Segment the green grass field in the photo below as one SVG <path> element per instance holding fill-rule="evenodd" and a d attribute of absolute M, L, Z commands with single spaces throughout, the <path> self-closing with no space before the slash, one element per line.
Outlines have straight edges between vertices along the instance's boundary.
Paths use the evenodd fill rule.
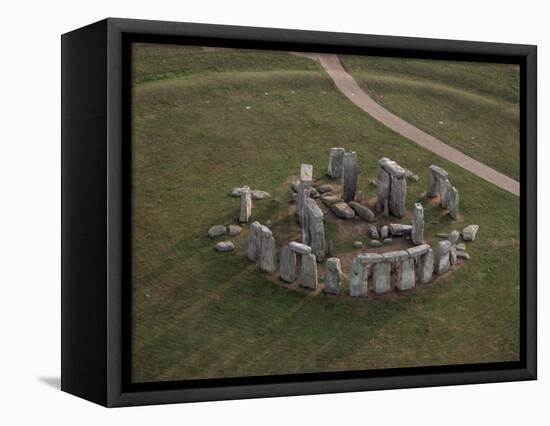
<path fill-rule="evenodd" d="M 184 47 L 137 45 L 134 49 L 133 130 L 133 217 L 132 380 L 136 382 L 401 367 L 515 360 L 519 358 L 519 199 L 422 149 L 379 124 L 344 98 L 317 64 L 307 59 L 279 52 L 213 51 Z M 396 297 L 362 300 L 294 292 L 268 280 L 245 256 L 248 227 L 235 239 L 236 251 L 222 254 L 213 250 L 215 242 L 206 236 L 210 225 L 235 223 L 239 210 L 239 200 L 228 195 L 232 187 L 246 185 L 271 192 L 273 198 L 254 203 L 253 218 L 262 222 L 272 219 L 275 229 L 291 222 L 289 176 L 296 175 L 302 162 L 313 164 L 315 177 L 324 175 L 331 146 L 342 146 L 359 153 L 359 189 L 370 198 L 376 193 L 369 183 L 376 176 L 377 160 L 386 155 L 420 175 L 420 182 L 409 185 L 408 205 L 421 198 L 430 164 L 435 163 L 447 169 L 461 196 L 462 223 L 454 224 L 436 207 L 424 202 L 428 236 L 474 223 L 481 225 L 477 240 L 467 246 L 472 258 L 463 267 L 430 285 Z M 491 98 L 510 96 L 508 90 L 495 84 Z M 485 132 L 486 123 L 476 119 L 470 128 Z M 336 255 L 350 245 L 353 239 L 336 244 Z M 328 239 L 335 238 L 335 227 L 327 226 Z M 496 139 L 491 139 L 494 151 L 500 149 Z M 503 78 L 495 68 L 495 79 Z"/>
<path fill-rule="evenodd" d="M 474 158 L 519 181 L 519 66 L 508 64 L 474 63 L 342 55 L 341 60 L 346 68 L 364 90 L 383 106 L 421 129 Z"/>

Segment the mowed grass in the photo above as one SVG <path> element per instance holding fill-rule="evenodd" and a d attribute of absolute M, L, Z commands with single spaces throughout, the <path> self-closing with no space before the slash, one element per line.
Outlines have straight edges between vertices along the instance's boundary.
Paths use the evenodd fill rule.
<path fill-rule="evenodd" d="M 519 65 L 428 60 L 341 55 L 342 62 L 361 87 L 379 103 L 407 121 L 470 156 L 519 181 L 519 142 Z"/>
<path fill-rule="evenodd" d="M 251 52 L 203 52 L 203 72 L 136 84 L 133 93 L 133 218 L 132 381 L 137 382 L 453 364 L 516 360 L 519 356 L 519 199 L 440 159 L 380 125 L 338 93 L 327 75 L 311 61 L 278 53 L 262 53 L 263 61 L 283 64 L 276 70 L 256 70 L 240 57 Z M 318 178 L 326 172 L 329 147 L 340 146 L 357 151 L 359 158 L 359 189 L 369 197 L 375 196 L 369 181 L 375 177 L 378 158 L 388 156 L 420 175 L 420 182 L 409 185 L 408 206 L 422 196 L 430 163 L 446 167 L 460 192 L 464 223 L 453 224 L 437 207 L 425 202 L 428 236 L 478 222 L 481 227 L 477 240 L 467 246 L 472 258 L 465 266 L 425 288 L 415 290 L 396 298 L 363 300 L 296 293 L 270 281 L 245 256 L 249 227 L 233 240 L 237 249 L 230 253 L 215 253 L 213 240 L 206 236 L 210 225 L 235 223 L 239 210 L 239 199 L 228 196 L 231 187 L 245 185 L 271 192 L 272 199 L 254 202 L 253 218 L 264 222 L 269 219 L 279 228 L 292 220 L 288 177 L 298 173 L 300 163 L 311 163 Z M 172 55 L 187 55 L 186 48 L 156 46 L 155 56 L 176 62 Z M 150 61 L 151 47 L 135 50 L 135 64 Z M 326 226 L 330 239 L 336 234 L 333 226 Z M 339 241 L 336 256 L 348 244 Z M 156 74 L 162 74 L 164 69 L 160 60 Z M 218 68 L 235 70 L 214 72 Z"/>

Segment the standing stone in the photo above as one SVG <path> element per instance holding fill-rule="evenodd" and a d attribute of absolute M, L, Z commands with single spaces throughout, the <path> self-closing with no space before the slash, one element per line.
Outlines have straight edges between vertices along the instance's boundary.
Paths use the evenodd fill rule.
<path fill-rule="evenodd" d="M 458 219 L 459 213 L 459 194 L 456 188 L 457 187 L 452 186 L 450 189 L 448 197 L 448 203 L 449 213 L 451 217 L 452 218 L 456 220 Z"/>
<path fill-rule="evenodd" d="M 343 170 L 343 161 L 345 150 L 344 148 L 334 147 L 330 149 L 328 167 L 328 176 L 334 179 L 341 178 Z"/>
<path fill-rule="evenodd" d="M 448 208 L 449 202 L 449 195 L 451 187 L 451 182 L 447 179 L 440 179 L 440 206 L 443 208 Z"/>
<path fill-rule="evenodd" d="M 343 159 L 343 198 L 345 202 L 354 201 L 356 195 L 357 189 L 357 178 L 358 174 L 357 167 L 357 156 L 356 152 L 345 152 Z"/>
<path fill-rule="evenodd" d="M 313 199 L 309 198 L 304 200 L 304 211 L 302 227 L 303 241 L 305 244 L 310 246 L 313 253 L 319 262 L 325 260 L 326 244 L 324 226 L 324 213 Z"/>
<path fill-rule="evenodd" d="M 420 256 L 419 265 L 419 279 L 420 283 L 424 284 L 430 281 L 432 277 L 434 266 L 433 254 L 433 250 L 430 248 L 426 254 Z"/>
<path fill-rule="evenodd" d="M 409 258 L 401 261 L 400 266 L 398 277 L 398 281 L 397 285 L 398 289 L 403 291 L 408 290 L 414 288 L 415 284 L 415 273 L 414 258 Z"/>
<path fill-rule="evenodd" d="M 340 259 L 332 257 L 327 259 L 325 266 L 324 285 L 324 292 L 330 294 L 339 294 L 341 285 L 341 268 Z"/>
<path fill-rule="evenodd" d="M 288 283 L 292 283 L 296 278 L 296 271 L 297 257 L 295 252 L 286 244 L 281 251 L 280 256 L 280 272 L 282 280 Z"/>
<path fill-rule="evenodd" d="M 423 244 L 424 228 L 425 224 L 424 219 L 424 211 L 423 206 L 419 203 L 415 203 L 413 210 L 413 214 L 412 223 L 413 228 L 411 234 L 412 241 L 414 245 L 419 245 Z"/>
<path fill-rule="evenodd" d="M 340 202 L 333 204 L 330 206 L 330 210 L 337 216 L 344 219 L 351 219 L 355 217 L 355 213 L 353 209 L 349 207 L 349 205 L 345 202 Z"/>
<path fill-rule="evenodd" d="M 261 247 L 261 241 L 259 233 L 261 226 L 259 222 L 256 221 L 251 224 L 250 229 L 250 233 L 247 252 L 247 255 L 250 261 L 256 261 L 260 253 Z"/>
<path fill-rule="evenodd" d="M 239 222 L 243 223 L 248 222 L 251 215 L 252 205 L 252 201 L 251 194 L 250 190 L 248 186 L 244 186 L 241 191 L 241 198 L 240 213 Z"/>
<path fill-rule="evenodd" d="M 300 171 L 300 175 L 299 182 L 297 187 L 296 211 L 300 223 L 302 222 L 303 212 L 303 207 L 304 199 L 310 197 L 310 190 L 312 186 L 313 176 L 313 166 L 308 164 L 301 164 Z"/>
<path fill-rule="evenodd" d="M 384 293 L 390 291 L 391 287 L 390 279 L 391 269 L 391 263 L 387 262 L 381 262 L 373 264 L 373 275 L 374 289 L 377 294 Z"/>
<path fill-rule="evenodd" d="M 443 274 L 450 270 L 450 253 L 452 246 L 451 242 L 447 240 L 443 240 L 438 243 L 436 258 L 435 267 L 435 274 Z"/>
<path fill-rule="evenodd" d="M 366 267 L 362 264 L 359 257 L 358 257 L 353 260 L 351 267 L 350 280 L 349 286 L 350 296 L 355 297 L 368 297 L 368 284 L 367 280 L 368 276 Z"/>
<path fill-rule="evenodd" d="M 381 239 L 385 239 L 388 238 L 389 232 L 389 227 L 386 225 L 385 225 L 381 227 L 380 230 L 379 234 Z"/>
<path fill-rule="evenodd" d="M 430 171 L 428 175 L 428 183 L 426 195 L 429 198 L 434 198 L 437 194 L 437 181 L 436 177 L 434 173 Z"/>
<path fill-rule="evenodd" d="M 261 240 L 261 247 L 260 268 L 262 271 L 270 273 L 276 271 L 276 248 L 275 239 L 272 235 L 270 230 L 264 227 L 260 230 Z M 269 231 L 269 235 L 264 231 Z"/>
<path fill-rule="evenodd" d="M 307 254 L 302 256 L 301 282 L 301 286 L 306 288 L 315 289 L 317 288 L 318 279 L 317 266 L 316 259 L 314 254 Z"/>
<path fill-rule="evenodd" d="M 393 176 L 391 178 L 391 190 L 389 204 L 389 209 L 391 214 L 397 217 L 401 217 L 404 215 L 405 209 L 407 187 L 407 183 L 405 178 L 400 178 Z"/>
<path fill-rule="evenodd" d="M 386 172 L 380 165 L 377 180 L 377 197 L 376 208 L 379 212 L 384 210 L 387 203 L 389 199 L 390 194 L 391 178 L 388 172 Z"/>

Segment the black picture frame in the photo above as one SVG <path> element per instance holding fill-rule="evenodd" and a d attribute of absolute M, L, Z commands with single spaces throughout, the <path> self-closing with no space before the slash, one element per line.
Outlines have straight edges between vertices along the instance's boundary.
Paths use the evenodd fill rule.
<path fill-rule="evenodd" d="M 536 380 L 537 206 L 537 48 L 531 45 L 508 44 L 274 29 L 109 18 L 63 35 L 62 44 L 62 390 L 108 407 L 214 400 L 311 394 L 526 380 Z M 521 220 L 520 361 L 514 362 L 359 371 L 183 381 L 132 385 L 129 381 L 129 339 L 130 203 L 130 43 L 136 41 L 277 50 L 324 52 L 512 63 L 520 64 Z"/>

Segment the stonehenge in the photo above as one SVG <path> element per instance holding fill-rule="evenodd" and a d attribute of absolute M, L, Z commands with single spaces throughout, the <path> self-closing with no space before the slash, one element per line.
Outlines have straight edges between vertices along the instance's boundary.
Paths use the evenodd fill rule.
<path fill-rule="evenodd" d="M 419 203 L 415 203 L 413 210 L 412 224 L 413 228 L 411 233 L 411 237 L 413 244 L 418 245 L 423 244 L 424 240 L 424 228 L 425 224 L 424 219 L 424 211 L 423 206 Z"/>
<path fill-rule="evenodd" d="M 345 150 L 344 148 L 334 147 L 330 149 L 328 167 L 328 173 L 327 171 L 328 176 L 334 179 L 341 178 L 343 170 L 343 161 Z"/>
<path fill-rule="evenodd" d="M 311 290 L 319 289 L 319 267 L 324 285 L 323 292 L 330 295 L 340 295 L 346 280 L 349 284 L 349 295 L 354 298 L 368 298 L 370 292 L 381 294 L 395 290 L 406 291 L 413 289 L 416 285 L 429 283 L 435 274 L 446 274 L 459 259 L 469 259 L 470 255 L 465 252 L 465 245 L 457 243 L 461 235 L 464 241 L 475 241 L 479 225 L 469 225 L 460 233 L 456 230 L 442 235 L 445 239 L 433 249 L 426 243 L 425 234 L 426 227 L 424 206 L 419 202 L 413 203 L 411 223 L 391 223 L 380 215 L 404 217 L 407 192 L 407 178 L 411 173 L 389 158 L 381 158 L 378 162 L 375 207 L 371 210 L 371 201 L 365 196 L 365 204 L 361 204 L 362 195 L 357 186 L 358 170 L 356 152 L 346 152 L 344 148 L 331 148 L 327 174 L 334 179 L 342 178 L 342 191 L 341 196 L 336 183 L 314 185 L 312 164 L 301 164 L 299 178 L 293 187 L 296 192 L 296 213 L 301 229 L 301 242 L 293 241 L 285 243 L 278 254 L 270 219 L 263 224 L 257 221 L 250 223 L 247 251 L 249 261 L 258 263 L 261 271 L 271 273 L 279 269 L 280 281 Z M 356 216 L 367 223 L 352 222 L 346 231 L 351 230 L 349 246 L 360 252 L 374 248 L 373 252 L 358 254 L 354 257 L 335 258 L 331 240 L 326 244 L 324 210 L 330 210 L 339 218 L 352 219 Z M 251 219 L 253 200 L 270 197 L 269 193 L 244 186 L 232 189 L 231 196 L 240 197 L 239 225 L 233 224 L 212 226 L 208 231 L 208 236 L 214 239 L 224 236 L 234 237 L 245 231 Z M 427 198 L 440 196 L 439 205 L 449 210 L 449 215 L 456 220 L 459 216 L 459 195 L 457 189 L 450 183 L 447 171 L 432 164 L 429 168 Z M 239 250 L 239 239 L 235 244 L 231 241 L 218 241 L 214 249 L 222 251 Z M 395 246 L 403 249 L 382 253 L 383 249 L 397 237 L 404 237 Z M 347 277 L 342 271 L 343 266 L 351 270 Z M 342 245 L 335 245 L 336 250 L 341 250 Z M 368 237 L 367 241 L 361 241 L 361 236 Z M 338 226 L 345 226 L 342 221 L 338 221 Z"/>
<path fill-rule="evenodd" d="M 394 161 L 387 158 L 383 158 L 379 160 L 379 169 L 377 183 L 377 196 L 376 207 L 379 212 L 388 209 L 389 214 L 398 217 L 402 217 L 405 210 L 407 188 L 406 173 L 404 169 Z"/>
<path fill-rule="evenodd" d="M 342 276 L 340 259 L 333 257 L 327 259 L 325 264 L 324 287 L 324 292 L 330 294 L 336 295 L 340 293 L 341 283 L 341 274 Z"/>
<path fill-rule="evenodd" d="M 356 196 L 357 188 L 357 179 L 358 175 L 357 164 L 357 156 L 356 152 L 345 152 L 343 158 L 343 199 L 347 202 L 354 201 Z"/>

